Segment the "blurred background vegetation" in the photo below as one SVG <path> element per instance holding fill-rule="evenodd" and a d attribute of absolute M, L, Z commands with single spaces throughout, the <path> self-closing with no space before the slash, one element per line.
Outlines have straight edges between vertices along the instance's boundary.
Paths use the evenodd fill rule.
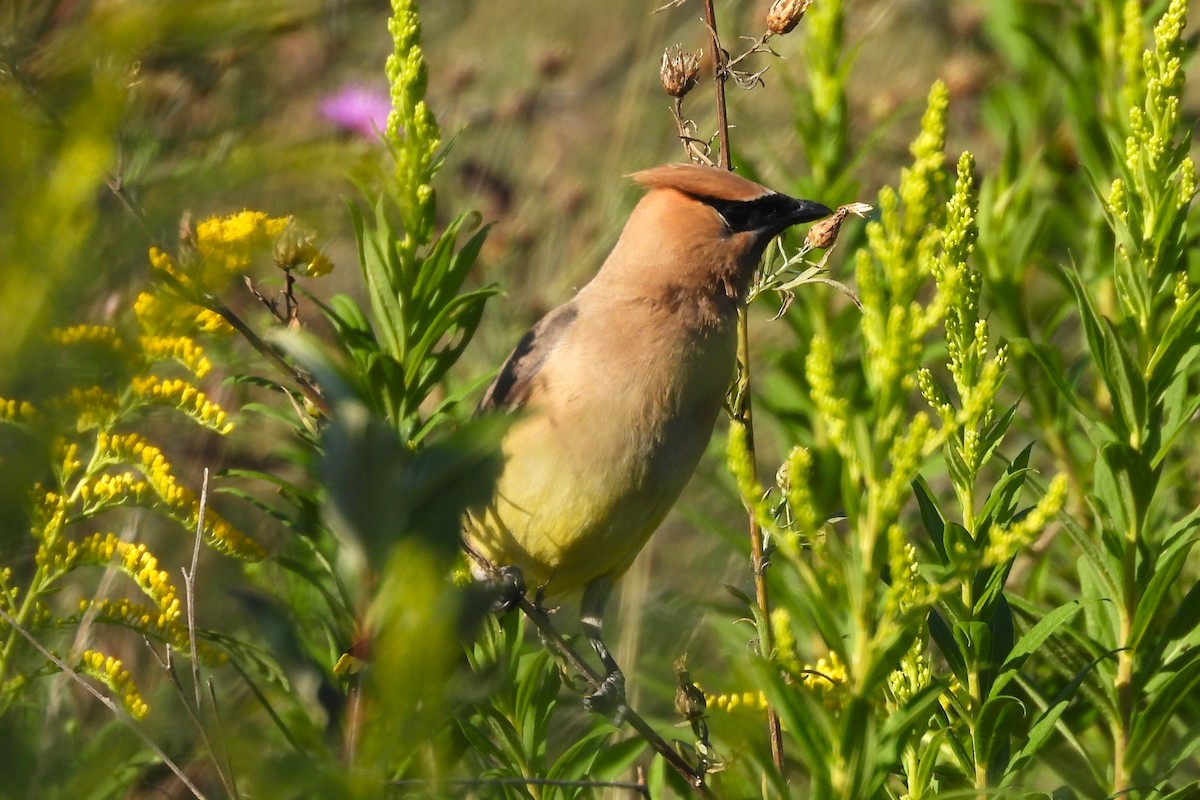
<path fill-rule="evenodd" d="M 384 190 L 391 159 L 365 117 L 385 127 L 390 9 L 381 3 L 213 0 L 9 0 L 0 11 L 0 398 L 44 405 L 98 366 L 64 359 L 47 331 L 82 323 L 118 325 L 151 279 L 149 248 L 177 253 L 192 221 L 252 209 L 296 220 L 336 266 L 330 276 L 304 284 L 319 301 L 343 292 L 366 304 L 347 199 Z M 969 149 L 982 187 L 977 257 L 994 339 L 1028 339 L 1056 351 L 1048 359 L 1106 414 L 1113 400 L 1085 374 L 1086 346 L 1062 265 L 1078 261 L 1087 272 L 1113 253 L 1095 191 L 1106 191 L 1117 156 L 1102 150 L 1114 137 L 1123 3 L 1104 0 L 844 0 L 821 42 L 805 28 L 771 41 L 781 58 L 760 58 L 764 87 L 730 93 L 733 154 L 742 169 L 770 186 L 830 205 L 868 200 L 899 180 L 934 80 L 948 89 L 947 168 Z M 452 147 L 437 180 L 439 230 L 469 208 L 493 225 L 465 288 L 499 285 L 474 338 L 428 404 L 469 389 L 495 369 L 524 329 L 591 277 L 638 196 L 623 174 L 683 157 L 657 69 L 665 46 L 710 52 L 698 0 L 661 10 L 646 0 L 428 0 L 421 9 L 429 84 L 425 95 Z M 332 731 L 355 700 L 333 676 L 337 655 L 355 642 L 361 587 L 349 587 L 323 648 L 305 639 L 305 624 L 328 613 L 303 606 L 287 565 L 245 565 L 205 550 L 198 561 L 197 624 L 250 643 L 232 661 L 258 664 L 260 687 L 214 664 L 225 745 L 206 744 L 166 715 L 147 717 L 149 734 L 215 797 L 230 793 L 196 752 L 234 762 L 261 795 L 330 796 L 374 791 L 273 755 L 257 766 L 236 748 L 301 730 L 339 756 Z M 685 651 L 703 688 L 726 693 L 750 686 L 722 685 L 736 603 L 723 586 L 749 591 L 743 508 L 718 440 L 676 510 L 623 582 L 615 620 L 633 705 L 668 719 L 675 688 L 670 664 Z M 263 380 L 234 380 L 253 351 L 229 342 L 212 345 L 217 369 L 200 383 L 210 398 L 239 414 L 234 434 L 222 438 L 155 412 L 141 423 L 168 455 L 180 482 L 199 493 L 202 469 L 222 470 L 231 490 L 213 499 L 214 508 L 276 556 L 288 552 L 289 531 L 319 529 L 315 434 L 253 407 L 282 403 Z M 0 722 L 0 750 L 14 754 L 0 797 L 187 796 L 153 757 L 69 681 L 19 696 Z M 813 495 L 830 516 L 840 508 L 841 464 L 815 419 L 803 358 L 816 331 L 857 342 L 856 311 L 830 286 L 810 286 L 781 322 L 766 308 L 753 317 L 761 472 L 769 476 L 797 441 L 814 448 Z M 1072 476 L 1066 510 L 1089 529 L 1092 447 L 1030 349 L 1013 353 L 1002 406 L 1021 398 L 1008 457 L 1032 441 L 1035 468 Z M 27 497 L 52 466 L 27 436 L 0 431 L 0 561 L 20 577 L 35 568 Z M 1076 552 L 1054 529 L 1013 565 L 1011 584 L 1035 609 L 1055 606 L 1080 594 Z M 539 655 L 517 652 L 513 619 L 489 633 L 498 652 L 470 656 L 485 688 L 505 685 L 491 670 L 506 659 L 541 692 L 525 711 L 545 715 L 560 687 Z M 120 656 L 152 708 L 170 694 L 171 679 L 136 637 L 91 633 Z M 1180 518 L 1198 503 L 1200 451 L 1185 431 L 1161 492 Z M 175 579 L 192 564 L 192 538 L 156 520 L 134 527 Z M 717 1 L 726 46 L 761 31 L 767 0 Z M 553 730 L 601 740 L 609 731 L 564 700 Z M 278 476 L 290 505 L 288 515 L 263 514 L 252 472 Z M 1195 607 L 1200 565 L 1184 551 L 1171 606 Z M 852 284 L 851 258 L 864 236 L 849 225 L 829 263 L 835 278 Z M 236 282 L 222 300 L 263 329 L 269 316 L 251 292 Z M 302 295 L 298 324 L 322 339 L 334 336 L 328 317 Z M 69 609 L 97 592 L 91 579 L 64 583 L 48 601 Z M 1118 307 L 1111 279 L 1099 270 L 1084 277 L 1104 314 Z M 292 692 L 297 719 L 266 719 L 262 694 Z M 761 749 L 729 731 L 722 756 L 761 765 Z M 686 108 L 704 133 L 716 120 L 703 83 Z M 353 462 L 371 427 L 355 417 L 338 441 Z M 834 85 L 813 85 L 813 65 L 825 49 L 831 69 Z M 1192 694 L 1177 719 L 1183 729 L 1200 721 L 1200 700 Z M 1183 93 L 1183 130 L 1194 124 L 1198 98 L 1192 85 Z M 1029 780 L 1042 789 L 1072 782 L 1046 767 Z M 636 753 L 630 749 L 593 768 L 617 774 Z M 1147 32 L 1167 3 L 1138 4 Z M 1195 760 L 1183 761 L 1178 786 L 1200 779 Z M 335 545 L 313 533 L 314 551 L 336 562 Z M 453 686 L 455 703 L 476 702 L 483 690 Z M 283 279 L 263 269 L 257 284 L 277 292 Z M 924 475 L 939 491 L 948 489 L 944 467 Z M 334 566 L 325 588 L 359 573 Z M 439 632 L 422 629 L 428 648 L 446 649 Z M 458 734 L 443 750 L 460 754 L 470 735 Z M 411 468 L 406 455 L 389 452 L 377 458 Z M 837 354 L 839 368 L 862 355 L 849 348 Z M 745 738 L 760 737 L 758 719 L 746 719 Z M 120 509 L 108 525 L 135 525 Z M 1196 283 L 1196 265 L 1183 258 L 1183 273 Z M 320 358 L 300 359 L 322 376 Z M 413 727 L 430 722 L 411 707 Z M 59 631 L 65 649 L 75 628 Z M 429 578 L 413 566 L 412 584 Z"/>

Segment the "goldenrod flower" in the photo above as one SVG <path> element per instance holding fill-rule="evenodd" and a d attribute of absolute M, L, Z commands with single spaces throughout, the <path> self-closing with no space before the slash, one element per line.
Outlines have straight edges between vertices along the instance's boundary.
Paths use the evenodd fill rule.
<path fill-rule="evenodd" d="M 52 328 L 49 334 L 50 341 L 65 346 L 70 346 L 84 344 L 97 345 L 109 350 L 116 354 L 122 354 L 125 349 L 125 344 L 119 332 L 111 326 L 99 325 L 81 324 L 64 328 L 60 327 Z"/>
<path fill-rule="evenodd" d="M 163 336 L 180 336 L 200 332 L 226 334 L 233 334 L 233 329 L 226 320 L 216 313 L 171 295 L 163 295 L 141 292 L 135 300 L 134 309 L 141 329 L 148 334 Z"/>
<path fill-rule="evenodd" d="M 1033 509 L 1018 521 L 1003 527 L 992 529 L 984 558 L 986 565 L 993 565 L 1005 563 L 1034 541 L 1061 509 L 1065 501 L 1067 492 L 1067 480 L 1065 475 L 1059 473 L 1051 481 L 1046 492 Z"/>
<path fill-rule="evenodd" d="M 76 430 L 82 432 L 88 430 L 107 427 L 115 418 L 120 408 L 120 399 L 99 386 L 92 386 L 86 388 L 72 387 L 60 404 L 75 417 Z"/>
<path fill-rule="evenodd" d="M 0 397 L 0 422 L 26 423 L 31 422 L 38 416 L 35 407 L 26 401 L 7 399 Z"/>
<path fill-rule="evenodd" d="M 705 698 L 707 708 L 727 712 L 732 712 L 740 707 L 758 711 L 765 710 L 768 706 L 765 694 L 760 691 L 746 691 L 748 692 L 711 695 L 706 693 Z"/>
<path fill-rule="evenodd" d="M 187 626 L 181 622 L 181 618 L 170 619 L 156 608 L 152 608 L 125 598 L 115 600 L 86 598 L 79 601 L 79 614 L 91 613 L 96 621 L 119 626 L 148 635 L 167 643 L 178 650 L 186 649 L 189 645 L 189 638 Z M 207 657 L 216 651 L 197 643 L 201 650 Z"/>
<path fill-rule="evenodd" d="M 97 447 L 108 451 L 115 459 L 129 462 L 143 473 L 169 513 L 184 524 L 194 528 L 199 518 L 199 501 L 195 494 L 178 483 L 172 473 L 170 464 L 160 449 L 136 434 L 109 435 L 100 434 Z M 211 546 L 224 553 L 247 560 L 256 561 L 265 557 L 265 552 L 261 546 L 235 529 L 211 508 L 205 508 L 205 533 Z"/>
<path fill-rule="evenodd" d="M 192 337 L 181 335 L 170 336 L 158 335 L 147 335 L 139 338 L 139 343 L 148 361 L 173 360 L 181 364 L 197 378 L 202 378 L 211 370 L 212 364 L 206 356 L 202 347 Z"/>
<path fill-rule="evenodd" d="M 123 666 L 120 660 L 91 649 L 83 651 L 77 670 L 102 682 L 118 697 L 128 713 L 136 719 L 142 719 L 150 708 L 142 699 L 130 674 Z"/>
<path fill-rule="evenodd" d="M 314 242 L 311 234 L 302 231 L 294 224 L 289 224 L 285 230 L 277 239 L 274 249 L 274 260 L 277 267 L 286 272 L 292 272 L 308 277 L 320 277 L 333 270 L 333 264 Z"/>
<path fill-rule="evenodd" d="M 247 271 L 258 253 L 265 251 L 276 237 L 282 233 L 290 222 L 289 218 L 272 218 L 263 212 L 246 210 L 226 217 L 213 217 L 202 221 L 196 226 L 195 243 L 200 256 L 202 273 L 197 277 L 203 288 L 212 291 L 219 291 L 234 277 Z"/>
<path fill-rule="evenodd" d="M 228 415 L 219 405 L 208 399 L 204 393 L 186 381 L 179 379 L 165 379 L 154 376 L 143 376 L 132 379 L 131 387 L 135 395 L 147 402 L 168 405 L 182 411 L 203 426 L 222 434 L 226 434 L 232 430 L 233 424 L 228 421 Z"/>

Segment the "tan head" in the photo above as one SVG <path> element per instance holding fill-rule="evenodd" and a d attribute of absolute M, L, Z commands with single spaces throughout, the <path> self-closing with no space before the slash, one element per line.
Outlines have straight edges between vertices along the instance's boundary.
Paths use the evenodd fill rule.
<path fill-rule="evenodd" d="M 740 298 L 769 241 L 791 225 L 818 219 L 832 213 L 827 207 L 812 201 L 793 199 L 723 169 L 689 164 L 672 164 L 641 171 L 630 177 L 649 190 L 632 213 L 613 252 L 597 277 L 607 283 L 663 288 L 676 294 L 686 290 L 711 299 L 720 295 L 730 300 Z"/>

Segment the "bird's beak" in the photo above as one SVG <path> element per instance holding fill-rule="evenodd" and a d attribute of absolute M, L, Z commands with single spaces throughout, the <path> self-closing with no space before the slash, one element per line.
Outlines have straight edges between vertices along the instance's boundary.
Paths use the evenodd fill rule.
<path fill-rule="evenodd" d="M 787 213 L 785 227 L 801 223 L 814 221 L 831 215 L 833 211 L 821 203 L 809 200 L 789 198 L 792 204 Z"/>
<path fill-rule="evenodd" d="M 793 225 L 818 220 L 833 213 L 827 206 L 811 200 L 797 199 L 778 193 L 773 193 L 749 203 L 752 208 L 750 224 L 745 227 L 769 238 L 774 237 Z"/>

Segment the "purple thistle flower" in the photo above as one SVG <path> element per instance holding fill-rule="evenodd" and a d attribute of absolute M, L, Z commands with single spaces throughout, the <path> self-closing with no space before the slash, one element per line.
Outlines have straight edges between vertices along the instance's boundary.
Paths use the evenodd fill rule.
<path fill-rule="evenodd" d="M 363 85 L 348 85 L 323 99 L 319 105 L 320 115 L 339 128 L 351 132 L 373 141 L 377 141 L 381 133 L 386 130 L 387 119 L 392 107 L 389 94 L 376 88 Z"/>

